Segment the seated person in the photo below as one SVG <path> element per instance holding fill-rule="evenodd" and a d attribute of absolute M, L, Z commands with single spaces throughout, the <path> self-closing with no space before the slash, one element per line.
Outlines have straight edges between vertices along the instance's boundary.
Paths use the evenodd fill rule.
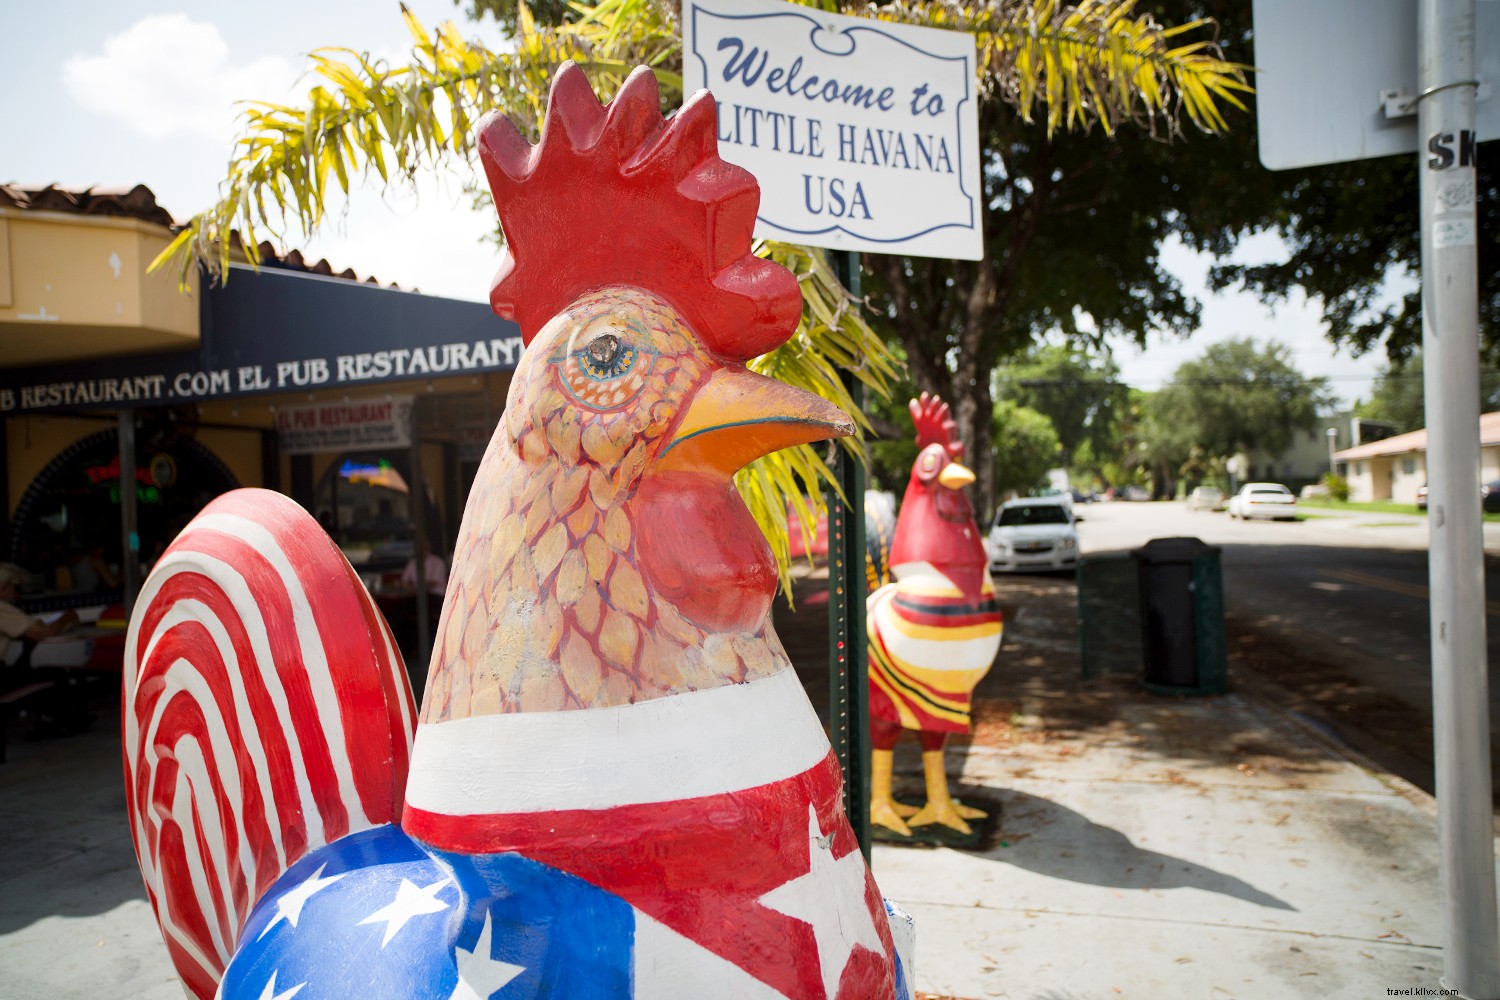
<path fill-rule="evenodd" d="M 72 589 L 81 592 L 91 592 L 104 588 L 111 589 L 119 587 L 122 579 L 117 569 L 106 560 L 104 545 L 98 544 L 91 547 L 68 567 L 72 581 Z"/>
<path fill-rule="evenodd" d="M 11 662 L 12 644 L 32 643 L 60 634 L 80 620 L 77 613 L 70 608 L 48 623 L 28 615 L 15 605 L 20 587 L 29 577 L 27 571 L 13 563 L 0 563 L 0 664 Z M 31 670 L 28 663 L 13 669 L 5 669 L 0 684 L 23 683 L 30 681 L 53 681 L 56 686 L 45 694 L 36 731 L 37 736 L 67 735 L 85 730 L 94 719 L 69 694 L 70 677 L 62 670 Z"/>
<path fill-rule="evenodd" d="M 29 578 L 29 574 L 21 567 L 13 563 L 0 563 L 0 663 L 9 659 L 9 644 L 14 641 L 38 641 L 58 634 L 79 621 L 77 613 L 71 609 L 67 610 L 51 622 L 44 622 L 40 619 L 31 617 L 17 607 L 14 602 L 18 599 L 20 586 Z"/>
<path fill-rule="evenodd" d="M 423 569 L 426 587 L 429 593 L 441 597 L 445 594 L 448 581 L 448 569 L 442 557 L 429 551 L 426 556 Z M 415 591 L 417 586 L 417 567 L 415 554 L 406 564 L 401 574 L 400 583 L 404 589 Z"/>

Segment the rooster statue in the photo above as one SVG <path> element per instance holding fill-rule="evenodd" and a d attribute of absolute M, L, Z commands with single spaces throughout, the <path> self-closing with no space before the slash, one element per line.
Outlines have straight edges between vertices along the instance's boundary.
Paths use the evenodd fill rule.
<path fill-rule="evenodd" d="M 718 159 L 714 98 L 701 91 L 664 123 L 654 76 L 639 68 L 605 109 L 576 65 L 558 71 L 536 147 L 498 115 L 480 123 L 478 144 L 508 244 L 491 296 L 496 311 L 519 322 L 527 346 L 467 504 L 419 721 L 386 625 L 333 542 L 288 498 L 243 489 L 212 502 L 173 544 L 145 584 L 128 633 L 124 764 L 136 851 L 171 955 L 192 995 L 265 1000 L 321 998 L 908 998 L 905 922 L 890 919 L 843 810 L 840 767 L 767 616 L 776 575 L 770 550 L 731 482 L 744 463 L 781 448 L 852 433 L 848 416 L 820 398 L 750 372 L 744 362 L 785 342 L 800 320 L 797 279 L 749 251 L 759 192 L 752 175 Z"/>
<path fill-rule="evenodd" d="M 943 749 L 947 734 L 969 732 L 971 692 L 990 668 L 999 650 L 1003 625 L 981 536 L 964 489 L 975 475 L 958 461 L 964 451 L 946 403 L 924 392 L 909 404 L 919 450 L 895 525 L 888 559 L 893 579 L 868 596 L 869 683 L 872 754 L 871 822 L 906 837 L 913 827 L 939 824 L 966 836 L 973 832 L 967 821 L 987 815 L 952 798 L 946 778 Z M 896 801 L 892 794 L 893 753 L 903 728 L 919 731 L 927 800 L 920 810 Z"/>

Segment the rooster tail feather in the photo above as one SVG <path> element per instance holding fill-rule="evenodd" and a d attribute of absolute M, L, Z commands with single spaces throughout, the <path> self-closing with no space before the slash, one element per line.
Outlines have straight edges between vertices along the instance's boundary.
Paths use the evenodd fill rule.
<path fill-rule="evenodd" d="M 142 873 L 172 959 L 189 990 L 203 1000 L 213 996 L 244 921 L 261 893 L 304 854 L 349 833 L 396 820 L 402 803 L 416 710 L 409 682 L 389 629 L 357 576 L 323 529 L 294 501 L 273 492 L 243 488 L 213 500 L 169 547 L 142 587 L 127 633 L 122 702 L 124 771 L 131 828 Z"/>

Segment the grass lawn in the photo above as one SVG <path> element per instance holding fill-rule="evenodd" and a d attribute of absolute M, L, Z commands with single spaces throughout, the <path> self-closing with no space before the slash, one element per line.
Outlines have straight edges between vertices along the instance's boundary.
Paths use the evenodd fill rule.
<path fill-rule="evenodd" d="M 1383 501 L 1361 503 L 1351 502 L 1343 502 L 1322 498 L 1298 499 L 1298 508 L 1312 508 L 1355 512 L 1399 514 L 1426 517 L 1426 511 L 1419 509 L 1413 504 L 1405 504 Z M 1483 520 L 1493 522 L 1500 521 L 1500 513 L 1483 513 Z"/>
<path fill-rule="evenodd" d="M 1405 504 L 1383 501 L 1361 503 L 1351 502 L 1344 502 L 1323 498 L 1298 499 L 1298 507 L 1304 507 L 1357 512 L 1402 514 L 1416 516 L 1425 516 L 1426 512 L 1417 508 L 1414 504 Z"/>

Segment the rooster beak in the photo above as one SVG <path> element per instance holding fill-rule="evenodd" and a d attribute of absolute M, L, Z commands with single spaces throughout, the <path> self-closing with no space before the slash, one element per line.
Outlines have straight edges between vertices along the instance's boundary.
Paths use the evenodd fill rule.
<path fill-rule="evenodd" d="M 943 486 L 949 489 L 958 490 L 976 481 L 976 476 L 969 468 L 957 463 L 948 463 L 939 474 L 938 479 Z"/>
<path fill-rule="evenodd" d="M 730 476 L 757 458 L 791 446 L 854 434 L 854 424 L 843 410 L 814 394 L 741 368 L 725 368 L 716 372 L 697 389 L 655 465 L 659 471 L 704 471 Z"/>

